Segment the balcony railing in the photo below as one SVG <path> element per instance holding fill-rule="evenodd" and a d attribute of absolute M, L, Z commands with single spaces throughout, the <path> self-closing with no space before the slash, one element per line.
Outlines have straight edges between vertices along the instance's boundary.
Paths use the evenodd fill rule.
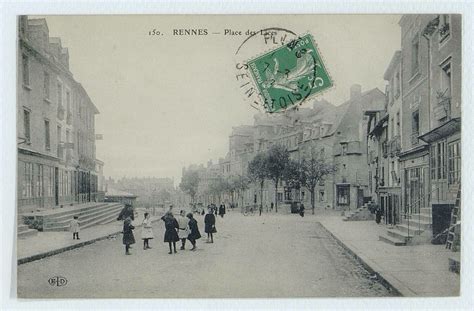
<path fill-rule="evenodd" d="M 401 150 L 400 136 L 396 136 L 392 138 L 389 143 L 390 147 L 390 154 L 392 157 L 397 156 L 398 156 Z"/>

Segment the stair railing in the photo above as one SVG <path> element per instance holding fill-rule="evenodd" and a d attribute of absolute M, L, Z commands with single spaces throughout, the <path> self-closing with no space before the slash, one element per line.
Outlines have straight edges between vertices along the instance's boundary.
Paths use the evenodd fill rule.
<path fill-rule="evenodd" d="M 424 198 L 423 196 L 413 202 L 409 205 L 407 207 L 405 210 L 405 218 L 407 221 L 407 232 L 408 230 L 407 236 L 410 237 L 410 215 L 407 215 L 408 211 L 413 207 L 415 207 L 415 205 L 418 205 L 418 232 L 422 231 L 421 230 L 421 202 Z M 442 188 L 442 184 L 428 192 L 428 201 L 431 197 L 431 195 L 434 191 L 438 191 L 437 200 L 439 204 L 439 189 Z M 431 209 L 429 209 L 429 217 L 431 220 Z"/>

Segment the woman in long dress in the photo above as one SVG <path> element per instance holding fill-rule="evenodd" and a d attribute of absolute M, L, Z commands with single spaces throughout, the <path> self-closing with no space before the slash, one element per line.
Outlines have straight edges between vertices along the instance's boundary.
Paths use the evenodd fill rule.
<path fill-rule="evenodd" d="M 152 223 L 150 215 L 147 211 L 144 215 L 144 217 L 145 217 L 142 223 L 142 230 L 143 248 L 144 250 L 152 248 L 149 245 L 149 240 L 154 238 L 154 236 L 152 228 Z"/>

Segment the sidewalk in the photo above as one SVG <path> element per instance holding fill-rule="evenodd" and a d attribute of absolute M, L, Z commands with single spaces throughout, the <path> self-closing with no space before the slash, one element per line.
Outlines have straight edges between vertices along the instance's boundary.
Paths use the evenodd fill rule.
<path fill-rule="evenodd" d="M 373 221 L 342 221 L 340 214 L 334 214 L 316 215 L 318 221 L 340 242 L 366 265 L 399 292 L 402 296 L 415 297 L 435 297 L 456 296 L 460 294 L 460 275 L 448 271 L 448 259 L 453 253 L 442 245 L 434 245 L 430 244 L 413 246 L 394 246 L 378 240 L 379 234 L 386 232 L 387 227 L 383 225 L 378 225 Z"/>
<path fill-rule="evenodd" d="M 117 238 L 122 238 L 121 233 L 123 228 L 123 221 L 115 221 L 108 224 L 94 226 L 80 230 L 80 240 L 72 240 L 72 233 L 68 231 L 54 232 L 40 232 L 35 236 L 17 240 L 17 260 L 18 264 L 21 264 L 40 259 L 46 257 L 55 255 L 59 253 L 84 246 L 106 238 L 112 235 L 116 235 L 120 234 Z M 140 215 L 133 220 L 133 225 L 137 228 L 141 226 L 141 222 L 144 216 Z M 152 217 L 152 222 L 156 221 L 160 218 L 157 216 Z"/>

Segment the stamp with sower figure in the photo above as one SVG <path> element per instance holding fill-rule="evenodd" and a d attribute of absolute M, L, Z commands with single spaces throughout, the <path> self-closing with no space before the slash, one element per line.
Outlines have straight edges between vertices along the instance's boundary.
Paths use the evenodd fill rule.
<path fill-rule="evenodd" d="M 317 94 L 331 87 L 333 83 L 316 46 L 311 35 L 307 34 L 262 55 L 248 61 L 249 70 L 252 76 L 262 98 L 266 111 L 271 112 L 275 112 L 300 104 L 311 95 Z"/>

